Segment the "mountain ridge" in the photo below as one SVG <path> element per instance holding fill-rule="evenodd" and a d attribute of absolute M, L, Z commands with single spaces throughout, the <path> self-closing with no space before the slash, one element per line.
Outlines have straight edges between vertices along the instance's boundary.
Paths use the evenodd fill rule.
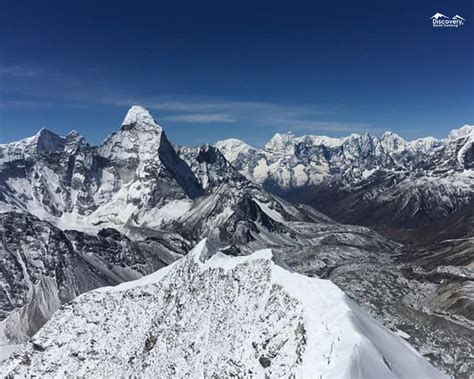
<path fill-rule="evenodd" d="M 4 369 L 9 375 L 66 375 L 73 372 L 86 376 L 93 375 L 118 376 L 125 375 L 162 376 L 242 376 L 257 377 L 277 375 L 304 377 L 315 375 L 381 377 L 426 376 L 439 378 L 446 377 L 435 369 L 407 343 L 375 322 L 353 303 L 331 282 L 291 273 L 276 265 L 270 250 L 261 250 L 245 257 L 228 257 L 202 240 L 186 257 L 147 277 L 115 287 L 103 288 L 81 296 L 58 312 L 48 324 L 27 344 L 8 361 Z M 139 311 L 142 317 L 132 317 Z M 117 310 L 109 315 L 110 308 Z"/>
<path fill-rule="evenodd" d="M 276 135 L 262 149 L 248 148 L 234 140 L 228 143 L 224 140 L 215 145 L 243 175 L 261 185 L 267 190 L 294 202 L 306 203 L 341 222 L 396 229 L 423 227 L 474 203 L 474 126 L 466 125 L 450 132 L 448 137 L 441 140 L 429 137 L 406 141 L 394 133 L 386 132 L 379 138 L 367 134 L 361 135 L 355 134 L 339 139 L 317 136 L 307 136 L 297 137 L 292 134 Z"/>
<path fill-rule="evenodd" d="M 13 237 L 1 240 L 0 255 L 4 267 L 15 268 L 0 274 L 5 296 L 0 298 L 0 309 L 6 309 L 2 317 L 15 313 L 22 315 L 10 326 L 9 333 L 18 343 L 28 339 L 68 297 L 55 296 L 63 291 L 77 295 L 92 287 L 83 284 L 91 283 L 95 286 L 115 284 L 119 281 L 134 279 L 177 259 L 205 237 L 228 255 L 247 255 L 256 250 L 271 248 L 283 264 L 299 273 L 330 279 L 373 316 L 395 331 L 399 330 L 409 334 L 410 343 L 431 356 L 434 363 L 451 373 L 465 373 L 471 367 L 451 358 L 465 356 L 473 347 L 468 338 L 470 325 L 465 313 L 472 301 L 463 294 L 470 286 L 458 283 L 471 279 L 465 277 L 469 246 L 464 242 L 454 248 L 458 258 L 444 261 L 436 270 L 425 265 L 426 252 L 415 253 L 364 226 L 342 224 L 306 204 L 292 203 L 245 176 L 216 146 L 208 145 L 193 148 L 171 145 L 161 127 L 145 109 L 133 107 L 119 129 L 108 137 L 101 146 L 90 146 L 76 133 L 69 133 L 69 144 L 62 138 L 59 148 L 18 154 L 25 144 L 0 148 L 0 173 L 0 208 L 6 236 Z M 313 149 L 303 144 L 295 149 L 287 135 L 289 152 L 324 158 L 341 147 L 331 141 L 332 147 L 318 145 Z M 367 136 L 352 136 L 349 153 L 358 155 L 357 162 L 371 157 L 360 153 L 362 147 L 383 149 Z M 52 285 L 40 287 L 33 297 L 24 296 L 26 292 L 14 292 L 11 288 L 34 288 L 35 283 L 26 278 L 21 266 L 36 272 L 39 281 L 46 281 Z M 78 282 L 64 282 L 61 277 L 36 269 L 43 266 L 71 275 L 79 269 L 82 279 Z M 42 247 L 49 235 L 51 248 L 58 245 L 70 246 L 65 257 L 77 257 L 66 261 L 57 258 L 60 250 L 46 251 Z M 388 132 L 384 138 L 389 146 L 399 151 L 398 138 Z M 456 148 L 452 148 L 444 153 L 453 158 L 446 164 L 458 164 Z M 274 148 L 270 153 L 287 163 L 289 155 Z M 258 152 L 233 140 L 237 150 L 242 147 L 256 159 Z M 396 181 L 398 174 L 380 181 L 385 187 Z M 358 188 L 372 197 L 368 182 Z M 361 176 L 347 171 L 347 183 Z M 34 224 L 38 232 L 32 233 L 23 224 Z M 455 141 L 464 141 L 466 132 L 455 135 Z M 443 312 L 443 327 L 439 328 L 438 312 Z M 379 178 L 381 173 L 373 172 L 367 179 Z M 36 299 L 46 299 L 47 311 Z M 333 208 L 345 210 L 328 199 Z M 447 340 L 450 347 L 440 348 Z M 440 255 L 448 249 L 443 244 Z M 371 164 L 384 157 L 376 156 Z M 109 255 L 115 249 L 121 253 Z"/>

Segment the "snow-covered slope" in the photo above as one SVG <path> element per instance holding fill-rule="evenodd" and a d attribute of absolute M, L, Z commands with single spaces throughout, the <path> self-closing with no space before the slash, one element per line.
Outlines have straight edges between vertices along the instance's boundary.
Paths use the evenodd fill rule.
<path fill-rule="evenodd" d="M 219 150 L 223 152 L 226 157 L 228 161 L 232 162 L 237 159 L 240 154 L 249 154 L 250 151 L 256 151 L 256 149 L 242 141 L 234 138 L 230 138 L 222 141 L 217 142 L 215 145 Z"/>
<path fill-rule="evenodd" d="M 382 378 L 438 378 L 445 377 L 404 341 L 383 327 L 354 304 L 331 282 L 291 273 L 277 264 L 270 250 L 258 251 L 246 257 L 230 257 L 216 251 L 204 240 L 198 244 L 188 256 L 171 265 L 137 281 L 94 291 L 83 295 L 61 309 L 35 337 L 10 358 L 1 371 L 8 376 L 76 376 L 205 377 L 255 377 Z"/>
<path fill-rule="evenodd" d="M 79 294 L 104 285 L 113 285 L 141 277 L 175 261 L 187 252 L 186 241 L 169 233 L 161 237 L 142 241 L 132 241 L 113 229 L 101 229 L 96 236 L 76 231 L 62 231 L 54 226 L 31 215 L 11 212 L 0 214 L 0 345 L 22 342 L 31 336 L 48 320 L 61 304 L 69 301 Z"/>
<path fill-rule="evenodd" d="M 292 134 L 277 134 L 260 150 L 247 148 L 245 144 L 232 140 L 219 142 L 215 145 L 242 174 L 274 193 L 279 194 L 293 201 L 307 203 L 343 222 L 374 226 L 379 225 L 400 228 L 411 228 L 427 224 L 473 204 L 474 194 L 474 126 L 467 125 L 451 132 L 448 138 L 440 140 L 430 137 L 407 141 L 394 133 L 386 132 L 379 138 L 368 134 L 360 135 L 355 134 L 338 139 L 321 136 L 309 136 L 297 137 Z"/>
<path fill-rule="evenodd" d="M 0 163 L 11 161 L 28 157 L 33 157 L 38 156 L 44 153 L 50 153 L 66 151 L 71 151 L 80 145 L 84 142 L 83 138 L 76 132 L 72 131 L 65 137 L 58 136 L 44 127 L 34 136 L 30 137 L 20 140 L 20 141 L 7 144 L 0 144 Z"/>
<path fill-rule="evenodd" d="M 142 107 L 134 106 L 129 110 L 120 129 L 107 138 L 100 147 L 90 147 L 76 134 L 72 133 L 64 139 L 48 132 L 47 137 L 57 144 L 44 144 L 55 148 L 35 148 L 34 154 L 29 153 L 46 132 L 42 131 L 36 136 L 13 144 L 0 146 L 0 153 L 3 157 L 3 162 L 0 166 L 0 207 L 4 210 L 23 210 L 50 221 L 63 228 L 90 230 L 98 225 L 112 227 L 125 231 L 129 227 L 155 227 L 164 221 L 177 216 L 188 208 L 193 199 L 201 195 L 203 191 L 197 180 L 185 162 L 180 159 L 161 128 L 153 119 L 149 112 Z M 83 142 L 72 149 L 71 143 L 78 140 Z M 23 154 L 16 154 L 17 149 L 25 149 Z M 161 208 L 166 208 L 162 213 L 156 211 Z"/>

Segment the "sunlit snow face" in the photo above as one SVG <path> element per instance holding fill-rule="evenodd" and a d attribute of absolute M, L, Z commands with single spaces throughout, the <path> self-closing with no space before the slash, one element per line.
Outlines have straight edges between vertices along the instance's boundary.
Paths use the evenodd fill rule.
<path fill-rule="evenodd" d="M 274 264 L 271 250 L 262 250 L 245 257 L 229 257 L 217 251 L 204 240 L 199 243 L 186 257 L 163 269 L 136 281 L 97 290 L 82 296 L 60 310 L 53 318 L 5 367 L 6 372 L 18 375 L 47 373 L 62 376 L 69 372 L 86 376 L 94 375 L 191 376 L 289 376 L 306 377 L 310 376 L 349 377 L 361 372 L 393 377 L 393 370 L 403 376 L 409 373 L 417 376 L 444 377 L 423 358 L 399 338 L 377 323 L 346 298 L 340 289 L 328 281 L 307 277 L 287 271 Z"/>

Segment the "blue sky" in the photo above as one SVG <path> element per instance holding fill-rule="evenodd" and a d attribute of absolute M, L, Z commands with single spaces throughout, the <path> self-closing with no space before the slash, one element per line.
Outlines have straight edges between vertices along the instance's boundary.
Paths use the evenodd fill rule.
<path fill-rule="evenodd" d="M 389 2 L 373 1 L 249 2 L 74 1 L 38 1 L 2 0 L 0 7 L 0 143 L 16 140 L 33 134 L 43 126 L 62 135 L 75 128 L 93 144 L 98 144 L 110 133 L 118 128 L 129 106 L 139 104 L 148 107 L 174 143 L 193 145 L 235 136 L 259 147 L 276 132 L 292 131 L 296 134 L 321 134 L 337 136 L 366 132 L 378 135 L 389 129 L 408 139 L 429 135 L 444 137 L 450 129 L 474 122 L 474 10 L 472 1 L 407 1 Z M 430 18 L 436 11 L 449 16 L 460 15 L 467 20 L 461 28 L 432 28 Z"/>

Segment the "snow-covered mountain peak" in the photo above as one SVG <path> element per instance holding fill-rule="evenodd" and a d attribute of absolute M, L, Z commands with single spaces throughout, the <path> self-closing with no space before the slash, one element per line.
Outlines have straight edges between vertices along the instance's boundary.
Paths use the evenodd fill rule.
<path fill-rule="evenodd" d="M 85 138 L 78 132 L 76 130 L 72 130 L 65 136 L 66 143 L 78 142 L 81 141 L 85 142 Z"/>
<path fill-rule="evenodd" d="M 8 162 L 27 157 L 32 157 L 47 153 L 54 153 L 66 151 L 70 153 L 83 143 L 85 144 L 85 140 L 76 132 L 77 134 L 70 134 L 66 137 L 62 137 L 52 132 L 46 128 L 41 128 L 34 136 L 28 137 L 15 142 L 4 144 L 0 144 L 0 163 Z"/>
<path fill-rule="evenodd" d="M 151 114 L 148 110 L 143 107 L 138 105 L 133 105 L 128 111 L 122 123 L 122 126 L 130 126 L 134 125 L 150 127 L 156 127 L 161 129 L 161 127 L 156 123 Z"/>
<path fill-rule="evenodd" d="M 391 131 L 387 131 L 383 133 L 381 137 L 381 140 L 390 140 L 394 139 L 406 141 L 404 139 L 397 134 Z"/>
<path fill-rule="evenodd" d="M 29 155 L 47 152 L 55 152 L 64 150 L 65 139 L 47 129 L 43 127 L 33 136 L 14 142 L 8 144 L 0 145 L 0 148 L 4 148 L 6 153 L 8 151 L 21 150 L 25 155 Z"/>
<path fill-rule="evenodd" d="M 381 136 L 380 141 L 383 147 L 386 149 L 393 151 L 397 151 L 404 150 L 406 147 L 407 141 L 406 141 L 397 134 L 390 131 L 387 131 Z"/>
<path fill-rule="evenodd" d="M 230 138 L 229 139 L 221 140 L 215 143 L 214 146 L 221 151 L 228 160 L 232 161 L 237 158 L 239 154 L 247 154 L 251 150 L 256 150 L 251 146 L 240 139 Z"/>
<path fill-rule="evenodd" d="M 462 127 L 457 129 L 453 129 L 448 135 L 448 139 L 456 139 L 462 137 L 473 136 L 474 138 L 474 125 L 471 125 L 467 124 Z"/>
<path fill-rule="evenodd" d="M 271 250 L 261 250 L 247 256 L 231 257 L 211 248 L 206 241 L 201 241 L 188 256 L 150 275 L 136 281 L 96 290 L 80 296 L 59 310 L 43 328 L 2 366 L 3 373 L 12 377 L 46 376 L 61 377 L 73 373 L 78 376 L 110 377 L 125 376 L 154 377 L 371 377 L 377 378 L 414 377 L 443 378 L 442 374 L 405 342 L 373 319 L 345 296 L 343 292 L 330 281 L 309 277 L 288 271 L 274 263 Z"/>
<path fill-rule="evenodd" d="M 439 139 L 429 136 L 430 137 L 425 137 L 414 140 L 409 142 L 408 145 L 416 152 L 421 152 L 425 154 L 428 154 L 441 145 L 442 145 L 442 143 Z"/>
<path fill-rule="evenodd" d="M 42 128 L 33 138 L 31 141 L 31 148 L 35 149 L 37 153 L 45 152 L 49 152 L 62 151 L 64 147 L 65 140 L 61 137 L 52 132 L 46 128 Z"/>
<path fill-rule="evenodd" d="M 280 150 L 292 144 L 292 143 L 296 137 L 291 131 L 288 132 L 283 134 L 277 133 L 268 141 L 264 148 L 264 149 L 269 150 Z"/>
<path fill-rule="evenodd" d="M 358 133 L 351 133 L 347 138 L 346 136 L 346 140 L 359 140 L 364 136 Z"/>
<path fill-rule="evenodd" d="M 194 198 L 202 194 L 202 188 L 186 163 L 179 158 L 174 148 L 168 140 L 164 131 L 153 119 L 150 113 L 140 106 L 134 106 L 129 111 L 121 128 L 106 139 L 99 149 L 100 155 L 111 160 L 120 170 L 121 179 L 125 182 L 135 181 L 136 188 L 130 185 L 129 190 L 141 198 L 136 204 L 140 204 L 139 209 L 144 212 L 145 195 L 149 204 L 150 209 L 156 207 L 156 201 L 164 202 L 155 192 L 167 187 L 166 192 L 169 197 L 180 197 L 187 196 Z M 163 185 L 162 181 L 168 183 Z M 130 193 L 126 196 L 130 198 Z"/>
<path fill-rule="evenodd" d="M 65 152 L 70 154 L 75 152 L 80 146 L 84 145 L 88 144 L 87 143 L 84 137 L 77 132 L 76 130 L 72 130 L 66 135 L 65 140 L 65 145 L 64 150 Z"/>
<path fill-rule="evenodd" d="M 305 143 L 317 146 L 318 145 L 324 145 L 330 147 L 334 147 L 342 145 L 344 141 L 344 138 L 337 138 L 325 136 L 323 136 L 307 135 L 299 138 L 306 142 Z"/>
<path fill-rule="evenodd" d="M 228 139 L 217 141 L 214 145 L 219 148 L 222 147 L 229 147 L 233 146 L 240 147 L 252 148 L 253 149 L 254 148 L 242 140 L 235 138 L 228 138 Z"/>
<path fill-rule="evenodd" d="M 163 130 L 154 120 L 150 112 L 141 106 L 135 105 L 130 108 L 125 117 L 121 127 L 118 131 L 107 137 L 100 149 L 103 156 L 120 160 L 134 158 L 139 158 L 140 161 L 148 160 L 157 157 L 159 149 L 163 139 Z"/>
<path fill-rule="evenodd" d="M 80 133 L 74 129 L 70 131 L 66 136 L 67 139 L 67 137 L 72 138 L 77 138 L 81 137 Z"/>

